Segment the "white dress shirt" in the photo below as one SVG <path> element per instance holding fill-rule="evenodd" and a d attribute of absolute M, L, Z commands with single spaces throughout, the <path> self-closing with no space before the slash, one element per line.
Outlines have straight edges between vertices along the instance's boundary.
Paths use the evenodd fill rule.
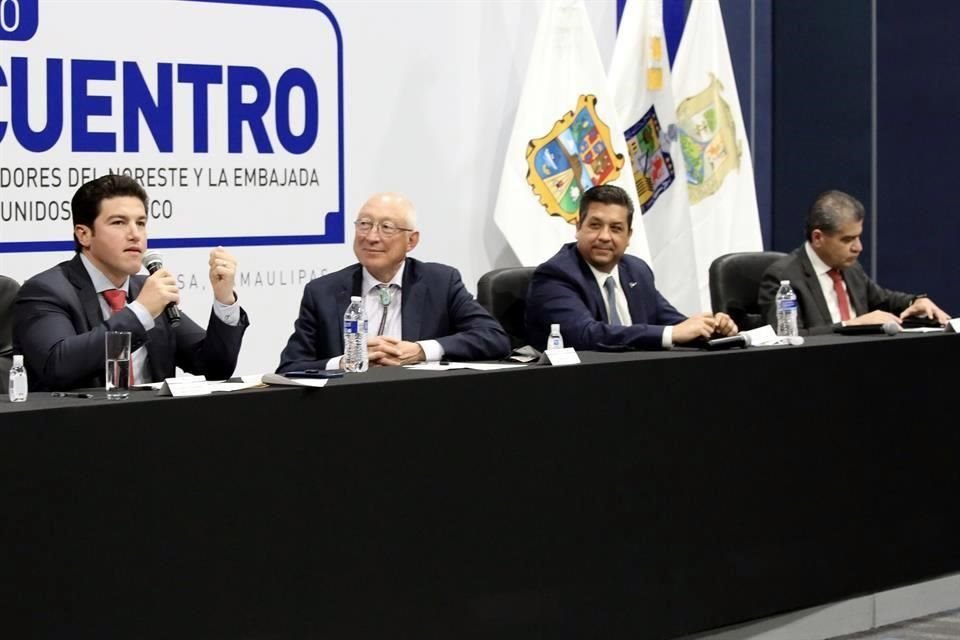
<path fill-rule="evenodd" d="M 391 294 L 390 304 L 385 308 L 386 318 L 384 329 L 381 335 L 398 338 L 402 338 L 402 281 L 406 263 L 402 263 L 397 272 L 389 282 L 380 282 L 363 267 L 361 290 L 363 294 L 364 309 L 368 320 L 368 337 L 376 336 L 384 313 L 384 308 L 380 299 L 380 284 L 389 285 Z M 423 350 L 427 362 L 436 362 L 442 360 L 444 355 L 444 351 L 438 340 L 422 340 L 416 342 Z M 325 368 L 329 370 L 341 368 L 341 355 L 327 361 Z"/>
<path fill-rule="evenodd" d="M 129 297 L 129 277 L 118 287 L 113 284 L 82 252 L 80 258 L 94 286 L 103 318 L 108 319 L 114 314 L 102 293 L 107 290 L 120 289 Z M 144 345 L 132 352 L 130 365 L 133 373 L 135 385 L 151 382 L 148 365 L 148 353 Z M 238 301 L 230 305 L 226 305 L 214 299 L 213 312 L 221 321 L 230 326 L 238 326 L 240 319 L 240 309 Z M 138 300 L 127 302 L 127 306 L 133 312 L 146 331 L 152 330 L 155 325 L 154 319 L 143 305 Z"/>
<path fill-rule="evenodd" d="M 627 300 L 619 279 L 619 271 L 618 266 L 614 268 L 611 273 L 606 273 L 596 268 L 588 262 L 587 264 L 595 278 L 603 299 L 605 308 L 609 311 L 609 302 L 607 290 L 604 285 L 607 279 L 613 278 L 615 285 L 615 305 L 622 325 L 627 326 L 633 324 L 629 309 Z M 662 336 L 662 346 L 667 349 L 672 348 L 673 344 L 672 337 L 672 326 L 665 326 Z"/>
<path fill-rule="evenodd" d="M 807 255 L 810 260 L 816 274 L 833 323 L 837 323 L 841 322 L 841 317 L 838 299 L 834 287 L 834 282 L 828 272 L 832 269 L 821 260 L 809 242 L 806 242 L 804 246 Z M 855 310 L 849 298 L 845 282 L 842 282 L 843 289 L 847 298 L 847 304 L 851 320 L 857 317 Z"/>

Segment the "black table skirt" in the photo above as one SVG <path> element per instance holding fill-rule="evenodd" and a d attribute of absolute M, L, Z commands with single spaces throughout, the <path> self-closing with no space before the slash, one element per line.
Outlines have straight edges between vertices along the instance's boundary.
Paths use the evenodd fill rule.
<path fill-rule="evenodd" d="M 960 485 L 960 423 L 953 405 L 960 336 L 901 336 L 872 338 L 813 337 L 802 347 L 753 348 L 728 352 L 582 353 L 583 365 L 493 372 L 420 372 L 380 369 L 333 381 L 324 389 L 274 388 L 176 400 L 138 391 L 125 401 L 54 398 L 35 392 L 25 404 L 0 403 L 0 624 L 8 637 L 53 638 L 669 638 L 890 588 L 960 570 L 960 516 L 954 506 Z"/>

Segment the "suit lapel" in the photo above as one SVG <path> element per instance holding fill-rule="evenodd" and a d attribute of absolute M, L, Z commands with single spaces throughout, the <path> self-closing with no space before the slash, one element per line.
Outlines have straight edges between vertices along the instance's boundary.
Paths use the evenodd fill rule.
<path fill-rule="evenodd" d="M 866 297 L 866 287 L 862 286 L 859 280 L 859 274 L 854 271 L 854 268 L 843 269 L 842 273 L 846 287 L 847 293 L 854 311 L 858 316 L 863 315 L 869 311 Z"/>
<path fill-rule="evenodd" d="M 333 317 L 329 319 L 329 325 L 339 341 L 341 353 L 344 349 L 342 327 L 343 318 L 350 303 L 350 297 L 355 296 L 364 297 L 364 292 L 362 292 L 362 268 L 358 263 L 353 270 L 349 273 L 347 278 L 342 279 L 340 286 L 334 294 L 335 300 L 335 304 L 333 308 L 330 312 Z"/>
<path fill-rule="evenodd" d="M 419 273 L 415 262 L 407 258 L 402 281 L 401 308 L 402 340 L 410 341 L 419 340 L 421 335 L 422 315 L 420 311 L 426 307 L 428 292 L 421 282 Z"/>
<path fill-rule="evenodd" d="M 626 266 L 622 260 L 618 266 L 621 286 L 628 304 L 628 308 L 633 323 L 646 323 L 647 317 L 644 302 L 640 293 L 637 281 L 633 279 Z"/>
<path fill-rule="evenodd" d="M 603 300 L 602 292 L 592 271 L 577 249 L 575 244 L 569 245 L 569 250 L 578 269 L 580 285 L 586 294 L 590 305 L 590 310 L 593 317 L 598 320 L 609 322 L 607 310 Z"/>
<path fill-rule="evenodd" d="M 64 267 L 65 276 L 75 289 L 87 324 L 85 331 L 97 326 L 104 321 L 99 302 L 98 295 L 88 274 L 82 262 L 79 253 Z"/>
<path fill-rule="evenodd" d="M 825 323 L 830 324 L 832 320 L 823 292 L 821 285 L 804 247 L 801 247 L 800 261 L 803 269 L 804 283 L 808 288 L 817 310 L 820 315 L 821 321 L 815 324 L 820 324 Z"/>

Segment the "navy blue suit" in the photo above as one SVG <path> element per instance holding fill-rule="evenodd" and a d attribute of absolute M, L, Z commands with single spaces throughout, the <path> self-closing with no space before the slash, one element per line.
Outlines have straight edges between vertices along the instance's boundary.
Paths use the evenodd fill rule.
<path fill-rule="evenodd" d="M 627 349 L 661 349 L 664 326 L 681 323 L 687 318 L 674 308 L 655 288 L 652 270 L 643 260 L 629 255 L 622 256 L 618 265 L 619 277 L 627 302 L 633 324 L 626 326 L 610 326 L 601 290 L 591 270 L 580 254 L 574 242 L 563 246 L 559 252 L 535 270 L 529 286 L 526 308 L 526 322 L 527 336 L 532 346 L 541 349 L 545 347 L 551 324 L 558 323 L 566 346 L 581 350 Z"/>
<path fill-rule="evenodd" d="M 509 339 L 497 321 L 477 303 L 465 288 L 457 269 L 436 263 L 424 263 L 407 257 L 403 273 L 401 309 L 402 339 L 408 341 L 437 340 L 444 350 L 445 358 L 452 360 L 474 360 L 501 359 L 510 353 Z M 362 265 L 356 264 L 339 271 L 317 278 L 306 285 L 294 331 L 282 353 L 277 373 L 310 368 L 324 368 L 329 359 L 343 354 L 343 317 L 352 296 L 362 296 Z"/>
<path fill-rule="evenodd" d="M 62 263 L 27 280 L 18 292 L 14 312 L 14 350 L 24 355 L 30 388 L 42 390 L 99 387 L 104 385 L 104 334 L 108 331 L 131 331 L 132 351 L 146 344 L 149 373 L 153 382 L 173 377 L 178 366 L 188 373 L 203 374 L 209 379 L 229 378 L 235 369 L 243 334 L 249 323 L 244 311 L 237 327 L 224 324 L 212 311 L 206 332 L 182 312 L 180 324 L 171 327 L 163 313 L 156 318 L 154 328 L 147 332 L 132 310 L 128 308 L 114 314 L 107 320 L 103 320 L 98 294 L 80 258 L 77 254 L 72 260 Z M 129 278 L 129 299 L 136 299 L 147 276 L 136 275 Z"/>

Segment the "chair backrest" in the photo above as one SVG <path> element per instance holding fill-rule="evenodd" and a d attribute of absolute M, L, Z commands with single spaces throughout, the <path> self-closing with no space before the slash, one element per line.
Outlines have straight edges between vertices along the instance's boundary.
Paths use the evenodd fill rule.
<path fill-rule="evenodd" d="M 19 289 L 20 285 L 13 279 L 0 275 L 0 393 L 7 393 L 9 369 L 12 363 L 11 357 L 13 352 L 12 341 L 13 309 L 14 300 Z"/>
<path fill-rule="evenodd" d="M 712 308 L 716 312 L 725 312 L 734 320 L 741 329 L 748 330 L 762 326 L 766 323 L 757 304 L 759 288 L 763 273 L 773 263 L 787 254 L 768 250 L 767 252 L 745 252 L 725 254 L 715 259 L 709 267 L 709 284 Z"/>
<path fill-rule="evenodd" d="M 512 349 L 528 344 L 525 329 L 525 311 L 528 286 L 535 269 L 534 267 L 511 267 L 493 270 L 483 275 L 478 282 L 477 301 L 499 321 L 510 338 Z"/>

